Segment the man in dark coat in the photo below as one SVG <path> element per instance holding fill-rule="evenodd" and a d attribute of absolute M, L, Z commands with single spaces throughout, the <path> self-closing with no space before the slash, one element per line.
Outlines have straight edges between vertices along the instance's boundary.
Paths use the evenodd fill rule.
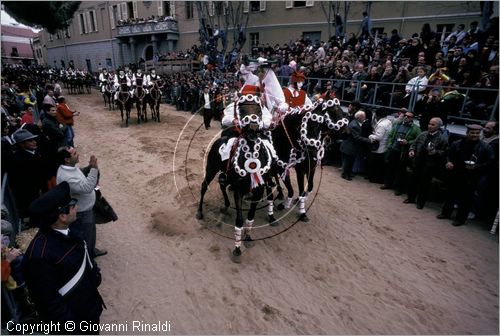
<path fill-rule="evenodd" d="M 452 224 L 456 226 L 464 225 L 472 206 L 474 193 L 480 177 L 488 171 L 494 163 L 494 156 L 492 148 L 486 143 L 480 139 L 482 127 L 474 124 L 467 126 L 466 138 L 454 142 L 451 146 L 448 155 L 446 166 L 448 173 L 448 188 L 446 200 L 441 212 L 437 217 L 440 219 L 450 218 L 453 211 L 455 202 L 458 201 L 458 207 L 456 217 Z"/>
<path fill-rule="evenodd" d="M 202 93 L 199 98 L 199 107 L 203 114 L 204 124 L 206 129 L 210 128 L 210 122 L 212 118 L 214 111 L 215 106 L 214 101 L 213 95 L 209 90 L 208 86 L 205 86 Z"/>
<path fill-rule="evenodd" d="M 67 145 L 66 141 L 65 130 L 66 126 L 60 123 L 56 118 L 57 111 L 55 107 L 51 106 L 45 114 L 46 116 L 42 123 L 42 128 L 43 132 L 48 139 L 47 143 L 47 147 L 45 161 L 46 161 L 47 173 L 50 181 L 56 176 L 59 165 L 57 154 L 59 148 Z M 56 185 L 51 183 L 50 186 Z M 55 183 L 55 178 L 53 182 Z"/>
<path fill-rule="evenodd" d="M 409 154 L 409 159 L 414 159 L 413 164 L 413 174 L 409 180 L 408 197 L 403 203 L 413 203 L 417 201 L 417 208 L 422 209 L 426 202 L 431 185 L 432 178 L 439 174 L 444 165 L 448 147 L 448 137 L 442 132 L 441 127 L 443 123 L 440 118 L 432 118 L 428 123 L 428 130 L 419 134 L 410 147 Z"/>
<path fill-rule="evenodd" d="M 366 118 L 365 112 L 361 111 L 355 112 L 354 119 L 349 124 L 347 130 L 347 135 L 346 139 L 342 141 L 340 148 L 342 155 L 342 178 L 351 181 L 353 176 L 352 171 L 353 166 L 356 156 L 362 153 L 364 147 L 366 147 L 372 142 L 366 137 L 362 137 L 361 132 L 361 126 Z"/>
<path fill-rule="evenodd" d="M 97 289 L 101 281 L 100 271 L 95 262 L 90 259 L 85 242 L 73 234 L 68 228 L 70 224 L 76 220 L 77 204 L 76 200 L 70 198 L 70 190 L 67 182 L 62 182 L 32 203 L 29 208 L 33 218 L 39 223 L 40 229 L 31 242 L 23 259 L 22 267 L 28 289 L 42 320 L 47 323 L 59 323 L 57 330 L 51 330 L 51 334 L 82 334 L 97 333 L 84 328 L 90 324 L 98 323 L 104 306 L 103 300 Z M 75 323 L 65 323 L 70 321 Z"/>
<path fill-rule="evenodd" d="M 25 219 L 29 217 L 28 208 L 31 202 L 40 196 L 41 192 L 46 189 L 46 174 L 43 163 L 42 157 L 39 153 L 36 139 L 38 136 L 33 134 L 25 129 L 20 129 L 13 133 L 12 137 L 17 147 L 10 166 L 9 177 L 10 184 L 16 200 L 16 204 L 21 217 Z"/>

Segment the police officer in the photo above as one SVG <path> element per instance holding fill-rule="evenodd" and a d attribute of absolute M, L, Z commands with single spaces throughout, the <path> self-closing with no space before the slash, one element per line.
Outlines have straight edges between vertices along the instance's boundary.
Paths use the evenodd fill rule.
<path fill-rule="evenodd" d="M 96 263 L 90 259 L 85 242 L 70 232 L 69 225 L 76 220 L 77 206 L 77 201 L 70 198 L 70 189 L 67 182 L 62 182 L 34 201 L 30 206 L 30 212 L 41 228 L 30 244 L 23 259 L 23 270 L 28 290 L 43 321 L 56 323 L 60 321 L 60 329 L 51 332 L 66 334 L 74 333 L 78 334 L 89 333 L 84 329 L 80 329 L 80 322 L 91 323 L 98 323 L 103 309 L 104 303 L 97 289 L 101 281 L 100 271 Z M 75 326 L 74 330 L 64 328 L 68 326 Z M 74 325 L 66 322 L 73 321 Z"/>

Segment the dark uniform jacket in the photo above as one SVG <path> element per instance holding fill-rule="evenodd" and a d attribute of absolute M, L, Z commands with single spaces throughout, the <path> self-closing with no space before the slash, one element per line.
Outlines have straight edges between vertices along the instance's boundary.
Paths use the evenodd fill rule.
<path fill-rule="evenodd" d="M 101 281 L 100 270 L 93 261 L 92 269 L 87 258 L 83 275 L 80 280 L 64 297 L 57 291 L 69 282 L 73 278 L 80 268 L 85 254 L 84 241 L 77 237 L 72 235 L 71 230 L 67 236 L 50 228 L 41 228 L 29 245 L 23 259 L 23 271 L 28 289 L 42 320 L 59 322 L 74 321 L 77 327 L 74 333 L 81 333 L 78 327 L 80 321 L 98 322 L 104 306 L 103 301 L 97 289 Z M 62 328 L 61 333 L 68 333 Z"/>

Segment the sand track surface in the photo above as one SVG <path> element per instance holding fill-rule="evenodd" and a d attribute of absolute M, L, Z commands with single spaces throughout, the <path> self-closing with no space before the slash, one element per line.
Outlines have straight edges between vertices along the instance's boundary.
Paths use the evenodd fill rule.
<path fill-rule="evenodd" d="M 233 245 L 234 210 L 230 208 L 227 214 L 219 213 L 223 198 L 215 180 L 205 198 L 205 220 L 197 221 L 195 215 L 208 147 L 221 130 L 215 121 L 207 132 L 202 126 L 202 117 L 161 104 L 161 123 L 149 122 L 137 126 L 134 109 L 129 128 L 122 127 L 119 111 L 105 110 L 101 95 L 95 91 L 90 95 L 67 96 L 69 106 L 81 112 L 75 123 L 75 139 L 80 155 L 80 165 L 84 167 L 92 154 L 96 155 L 101 173 L 101 191 L 114 207 L 119 217 L 117 222 L 98 226 L 97 246 L 108 250 L 109 254 L 97 259 L 104 275 L 100 289 L 107 306 L 100 320 L 107 323 L 141 320 L 145 322 L 170 321 L 172 334 L 498 334 L 498 265 L 498 241 L 476 223 L 454 228 L 448 220 L 436 220 L 439 204 L 431 204 L 422 210 L 402 203 L 403 198 L 356 177 L 351 183 L 342 179 L 336 166 L 317 170 L 315 190 L 308 200 L 310 223 L 296 223 L 297 211 L 275 213 L 283 218 L 278 227 L 266 227 L 266 208 L 257 211 L 255 238 L 275 237 L 257 241 L 252 249 L 243 249 L 242 264 L 235 264 L 228 258 Z"/>

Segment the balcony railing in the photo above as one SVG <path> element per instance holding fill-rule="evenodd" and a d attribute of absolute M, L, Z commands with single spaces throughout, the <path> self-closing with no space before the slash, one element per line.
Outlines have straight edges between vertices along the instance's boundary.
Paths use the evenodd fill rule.
<path fill-rule="evenodd" d="M 169 20 L 157 22 L 151 22 L 128 24 L 124 24 L 117 27 L 117 36 L 119 37 L 130 36 L 151 34 L 160 33 L 178 33 L 178 26 L 177 21 L 173 19 L 169 19 Z"/>

